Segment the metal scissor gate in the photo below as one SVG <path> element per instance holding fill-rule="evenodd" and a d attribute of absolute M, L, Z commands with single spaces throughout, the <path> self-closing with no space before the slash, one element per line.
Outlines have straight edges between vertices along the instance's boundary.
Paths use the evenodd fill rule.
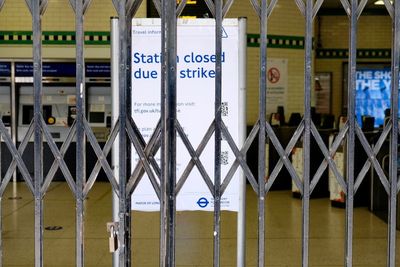
<path fill-rule="evenodd" d="M 131 59 L 131 20 L 142 0 L 112 0 L 119 17 L 119 117 L 105 146 L 100 148 L 85 116 L 84 37 L 83 25 L 85 12 L 91 0 L 69 0 L 76 14 L 76 119 L 62 148 L 57 147 L 42 116 L 42 39 L 41 18 L 48 4 L 48 0 L 25 0 L 32 15 L 33 43 L 34 116 L 27 135 L 18 147 L 8 133 L 4 123 L 0 120 L 0 131 L 6 145 L 14 157 L 5 176 L 1 179 L 0 190 L 1 196 L 17 167 L 35 199 L 35 267 L 43 266 L 43 198 L 58 168 L 60 168 L 76 200 L 76 266 L 84 266 L 83 234 L 84 218 L 84 200 L 91 189 L 100 170 L 104 170 L 114 191 L 119 197 L 119 218 L 118 239 L 120 244 L 119 255 L 119 266 L 131 266 L 131 227 L 130 223 L 131 209 L 130 205 L 131 194 L 145 172 L 154 180 L 155 191 L 159 192 L 161 208 L 160 266 L 175 266 L 176 182 L 176 139 L 181 130 L 177 128 L 177 114 L 176 110 L 177 84 L 176 60 L 177 52 L 177 18 L 186 4 L 186 0 L 180 2 L 153 0 L 162 20 L 162 70 L 161 115 L 160 122 L 149 142 L 145 142 L 131 116 Z M 259 91 L 259 117 L 242 148 L 235 145 L 221 118 L 221 78 L 222 22 L 234 0 L 205 0 L 216 23 L 215 64 L 215 100 L 215 118 L 210 123 L 215 139 L 215 155 L 221 155 L 221 136 L 225 137 L 236 157 L 233 169 L 242 168 L 248 181 L 258 196 L 258 266 L 265 266 L 265 208 L 265 199 L 280 170 L 285 167 L 300 190 L 302 201 L 302 266 L 308 266 L 309 252 L 309 230 L 310 194 L 318 183 L 323 171 L 329 167 L 346 194 L 346 225 L 345 266 L 352 266 L 353 246 L 353 219 L 354 197 L 368 170 L 372 166 L 378 174 L 389 200 L 387 266 L 395 266 L 396 226 L 396 201 L 400 186 L 397 167 L 399 126 L 398 121 L 398 101 L 400 46 L 400 0 L 383 0 L 392 20 L 392 59 L 391 63 L 392 79 L 391 90 L 391 116 L 374 148 L 369 145 L 355 118 L 355 100 L 357 29 L 358 20 L 368 0 L 340 0 L 349 21 L 348 119 L 330 148 L 326 147 L 311 118 L 311 98 L 313 38 L 313 22 L 324 0 L 294 0 L 305 21 L 304 117 L 287 146 L 283 148 L 266 117 L 267 59 L 267 38 L 268 20 L 279 0 L 249 0 L 260 26 Z M 220 201 L 229 180 L 221 176 L 220 158 L 216 156 L 212 194 L 215 201 L 213 266 L 220 266 Z M 265 144 L 268 138 L 279 154 L 280 158 L 269 180 L 265 182 Z M 303 177 L 298 176 L 289 159 L 290 153 L 299 139 L 303 137 L 304 167 Z M 316 174 L 310 173 L 310 141 L 313 135 L 325 158 Z M 245 160 L 246 152 L 258 134 L 258 175 L 254 178 Z M 345 177 L 340 174 L 332 158 L 343 140 L 347 143 L 347 167 Z M 384 141 L 390 137 L 390 168 L 387 178 L 376 156 Z M 34 141 L 34 177 L 30 175 L 22 158 L 22 154 L 28 141 L 33 135 Z M 359 174 L 354 172 L 355 143 L 358 138 L 368 156 L 368 160 Z M 72 176 L 62 156 L 75 138 L 76 141 L 76 178 Z M 118 135 L 119 141 L 119 171 L 117 180 L 106 158 Z M 98 158 L 96 166 L 89 176 L 85 171 L 85 161 L 86 139 L 93 148 Z M 43 142 L 45 138 L 55 159 L 53 166 L 48 173 L 43 173 Z M 130 144 L 134 147 L 140 157 L 140 162 L 135 169 L 130 169 Z M 190 164 L 196 165 L 199 161 L 197 152 L 192 150 Z M 160 148 L 162 157 L 160 167 L 153 157 Z"/>

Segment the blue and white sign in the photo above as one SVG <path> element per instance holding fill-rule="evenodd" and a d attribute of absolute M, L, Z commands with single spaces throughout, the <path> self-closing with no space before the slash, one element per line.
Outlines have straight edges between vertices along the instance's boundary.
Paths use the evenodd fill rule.
<path fill-rule="evenodd" d="M 85 73 L 86 77 L 111 77 L 111 67 L 110 63 L 102 62 L 97 62 L 95 63 L 87 63 L 85 64 L 85 68 L 86 72 Z"/>
<path fill-rule="evenodd" d="M 211 19 L 192 19 L 188 20 L 178 20 L 177 67 L 177 117 L 195 151 L 214 119 L 215 71 L 215 22 Z M 161 21 L 157 19 L 133 19 L 132 26 L 132 116 L 146 141 L 150 138 L 160 117 L 161 53 Z M 244 107 L 240 103 L 239 76 L 239 28 L 237 19 L 224 19 L 224 33 L 222 47 L 222 98 L 223 106 L 222 117 L 237 145 L 240 133 L 246 122 L 239 123 L 239 118 L 244 111 Z M 212 211 L 214 207 L 213 198 L 200 173 L 195 165 L 177 197 L 177 210 L 203 210 Z M 132 209 L 146 211 L 159 211 L 159 201 L 147 176 L 144 176 L 134 192 L 132 200 Z M 239 211 L 239 174 L 238 170 L 221 199 L 222 210 Z M 214 138 L 213 136 L 199 158 L 211 179 L 214 177 Z M 177 136 L 177 181 L 181 177 L 191 158 L 181 139 Z M 222 140 L 222 177 L 225 177 L 235 158 L 226 140 Z M 133 151 L 134 167 L 138 161 L 138 155 Z"/>
<path fill-rule="evenodd" d="M 76 66 L 74 62 L 44 62 L 42 65 L 42 75 L 45 77 L 75 77 L 76 73 Z M 15 77 L 33 77 L 33 62 L 15 62 Z"/>
<path fill-rule="evenodd" d="M 0 62 L 0 76 L 3 77 L 10 77 L 11 75 L 11 63 L 9 62 Z"/>
<path fill-rule="evenodd" d="M 44 62 L 42 66 L 42 75 L 45 77 L 76 77 L 76 62 Z M 85 64 L 85 73 L 86 77 L 111 77 L 111 67 L 109 62 L 98 62 L 90 63 L 90 62 Z M 15 62 L 15 73 L 16 77 L 33 77 L 33 62 Z M 11 71 L 10 63 L 0 63 L 0 75 L 6 71 Z"/>

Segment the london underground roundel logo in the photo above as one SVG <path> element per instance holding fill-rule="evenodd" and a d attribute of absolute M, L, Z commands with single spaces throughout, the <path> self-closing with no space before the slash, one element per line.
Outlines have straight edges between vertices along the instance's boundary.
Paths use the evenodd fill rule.
<path fill-rule="evenodd" d="M 202 208 L 204 208 L 208 206 L 209 202 L 205 197 L 201 197 L 197 202 L 198 206 Z"/>

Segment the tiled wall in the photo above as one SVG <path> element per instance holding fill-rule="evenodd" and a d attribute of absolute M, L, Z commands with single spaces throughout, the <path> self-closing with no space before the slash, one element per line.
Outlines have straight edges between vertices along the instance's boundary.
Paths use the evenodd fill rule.
<path fill-rule="evenodd" d="M 43 17 L 42 25 L 43 31 L 73 31 L 75 27 L 74 22 L 75 18 L 73 10 L 70 5 L 69 0 L 49 0 L 48 6 Z M 31 30 L 31 17 L 28 9 L 25 0 L 13 0 L 11 1 L 5 1 L 4 7 L 0 13 L 0 20 L 1 30 L 16 30 L 20 31 L 25 30 Z M 96 31 L 109 31 L 110 25 L 109 20 L 111 16 L 116 16 L 116 12 L 112 3 L 112 0 L 92 0 L 92 1 L 85 15 L 85 30 Z M 139 17 L 145 17 L 146 11 L 146 4 L 144 0 L 136 16 Z"/>
<path fill-rule="evenodd" d="M 385 16 L 360 16 L 358 24 L 358 40 L 357 38 L 358 48 L 390 48 L 391 46 L 390 39 L 391 41 L 391 19 L 389 15 Z M 330 48 L 348 48 L 349 36 L 348 32 L 349 26 L 349 22 L 347 16 L 323 16 L 319 17 L 321 29 L 321 36 L 320 41 L 323 47 Z"/>
<path fill-rule="evenodd" d="M 24 0 L 14 0 L 12 1 L 5 1 L 3 8 L 0 13 L 0 20 L 1 30 L 31 30 L 32 28 L 31 17 L 28 9 Z"/>
<path fill-rule="evenodd" d="M 292 48 L 268 48 L 268 58 L 279 58 L 288 59 L 288 98 L 285 110 L 287 119 L 292 112 L 303 113 L 304 103 L 303 97 L 304 93 L 304 49 Z M 304 37 L 305 22 L 293 0 L 279 0 L 278 3 L 268 21 L 268 35 L 277 35 L 291 38 L 296 37 Z M 359 29 L 358 48 L 379 49 L 391 47 L 391 20 L 389 16 L 360 16 Z M 317 18 L 319 22 L 315 28 L 321 28 L 319 35 L 317 29 L 314 39 L 322 48 L 341 49 L 348 49 L 348 21 L 347 16 L 324 16 Z M 68 0 L 50 0 L 47 10 L 43 18 L 43 31 L 74 31 L 74 14 Z M 259 47 L 250 47 L 246 48 L 248 52 L 247 113 L 247 124 L 254 124 L 258 118 L 259 58 Z M 31 31 L 31 17 L 24 0 L 5 1 L 3 9 L 0 13 L 0 23 L 2 31 Z M 332 111 L 336 116 L 341 113 L 342 85 L 342 64 L 348 60 L 345 58 L 315 58 L 315 71 L 328 71 L 332 73 Z M 117 15 L 111 0 L 93 0 L 85 16 L 85 31 L 109 31 L 109 17 Z M 248 17 L 248 34 L 259 34 L 259 22 L 249 0 L 236 0 L 226 17 Z M 32 54 L 31 45 L 12 45 L 6 46 L 2 45 L 0 52 L 0 58 L 30 58 Z M 74 58 L 75 50 L 72 45 L 58 45 L 56 46 L 44 46 L 42 55 L 46 58 Z M 108 46 L 93 46 L 87 45 L 85 51 L 86 58 L 106 58 L 110 56 Z M 136 17 L 145 17 L 146 11 L 145 0 L 142 5 Z M 374 61 L 389 61 L 388 58 L 374 59 Z M 367 62 L 373 59 L 362 59 Z"/>
<path fill-rule="evenodd" d="M 392 31 L 391 19 L 388 14 L 387 16 L 361 16 L 359 20 L 357 44 L 358 49 L 391 49 Z M 340 48 L 344 49 L 348 49 L 349 43 L 349 26 L 347 16 L 323 16 L 319 18 L 321 31 L 319 43 L 323 49 L 331 48 L 336 49 Z M 336 117 L 342 113 L 343 81 L 343 64 L 348 62 L 347 57 L 339 58 L 316 58 L 316 71 L 327 72 L 332 72 L 332 112 Z M 358 58 L 358 62 L 390 62 L 390 55 L 385 55 L 378 58 Z"/>
<path fill-rule="evenodd" d="M 277 48 L 269 48 L 267 52 L 268 58 L 273 58 L 288 59 L 288 81 L 287 106 L 284 108 L 287 119 L 292 112 L 299 112 L 303 114 L 304 104 L 303 98 L 304 94 L 304 49 L 299 49 L 287 48 L 283 49 Z M 289 0 L 279 0 L 268 21 L 268 35 L 295 36 L 304 37 L 304 31 L 305 27 L 304 18 L 295 4 L 295 1 Z M 247 122 L 250 126 L 258 120 L 259 70 L 259 47 L 247 47 L 248 57 L 247 68 L 248 74 L 247 79 Z M 247 32 L 250 34 L 259 34 L 259 21 L 249 1 L 239 0 L 234 3 L 227 17 L 248 17 L 248 27 Z"/>
<path fill-rule="evenodd" d="M 49 0 L 48 6 L 42 20 L 42 31 L 53 31 L 62 32 L 75 31 L 75 16 L 69 0 Z M 31 31 L 32 27 L 31 16 L 27 7 L 25 0 L 13 0 L 11 1 L 6 1 L 0 13 L 0 31 Z M 116 16 L 116 12 L 111 0 L 92 0 L 90 5 L 85 15 L 84 26 L 84 31 L 97 32 L 95 31 L 110 32 L 110 17 Z M 32 50 L 31 45 L 2 45 L 0 51 L 0 58 L 4 59 L 27 58 L 32 58 Z M 75 58 L 75 48 L 70 45 L 61 45 L 57 44 L 56 46 L 50 46 L 44 45 L 42 53 L 44 58 L 54 58 L 58 59 L 65 58 Z M 104 59 L 110 57 L 110 50 L 109 46 L 93 46 L 87 45 L 85 48 L 85 55 L 87 58 Z M 145 17 L 146 13 L 146 1 L 143 1 L 135 17 Z"/>

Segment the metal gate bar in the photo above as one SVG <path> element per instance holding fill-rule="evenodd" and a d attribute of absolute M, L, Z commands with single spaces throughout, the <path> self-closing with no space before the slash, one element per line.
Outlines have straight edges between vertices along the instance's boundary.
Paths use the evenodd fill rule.
<path fill-rule="evenodd" d="M 15 155 L 0 187 L 1 197 L 17 165 L 35 200 L 35 267 L 43 267 L 43 199 L 57 168 L 61 169 L 76 199 L 76 266 L 84 267 L 84 200 L 94 183 L 101 167 L 105 170 L 113 189 L 119 197 L 119 219 L 118 238 L 120 245 L 118 252 L 120 266 L 131 266 L 131 195 L 144 173 L 148 173 L 156 190 L 159 194 L 161 206 L 160 266 L 175 266 L 176 197 L 185 180 L 176 183 L 176 153 L 177 131 L 182 137 L 184 133 L 177 119 L 176 109 L 177 91 L 177 17 L 185 7 L 186 0 L 177 5 L 175 1 L 153 0 L 162 18 L 162 52 L 161 121 L 147 145 L 144 141 L 131 117 L 131 20 L 142 0 L 112 0 L 119 16 L 119 120 L 112 132 L 112 137 L 102 151 L 95 139 L 86 119 L 85 101 L 84 34 L 83 30 L 84 14 L 92 0 L 69 0 L 75 12 L 76 50 L 76 85 L 77 115 L 75 124 L 71 127 L 68 139 L 59 151 L 50 135 L 42 117 L 42 35 L 41 20 L 49 0 L 25 0 L 32 15 L 33 47 L 33 78 L 34 120 L 17 151 L 16 140 L 11 139 L 2 121 L 0 121 L 0 131 L 9 150 Z M 287 146 L 283 148 L 266 119 L 267 61 L 267 39 L 268 19 L 278 1 L 250 0 L 260 23 L 259 117 L 257 122 L 242 148 L 236 146 L 221 118 L 222 76 L 222 21 L 234 1 L 205 0 L 215 20 L 215 53 L 216 57 L 215 100 L 214 119 L 203 141 L 196 152 L 188 140 L 184 140 L 193 161 L 188 168 L 187 176 L 193 166 L 202 164 L 197 157 L 214 132 L 215 137 L 214 183 L 212 184 L 206 172 L 200 171 L 214 198 L 213 266 L 219 267 L 221 263 L 221 197 L 235 170 L 240 164 L 258 198 L 258 266 L 263 267 L 265 263 L 265 197 L 283 166 L 287 168 L 293 180 L 299 188 L 302 195 L 302 266 L 309 266 L 310 196 L 325 169 L 329 166 L 346 194 L 346 207 L 345 266 L 352 267 L 353 261 L 354 197 L 368 170 L 372 165 L 389 196 L 387 266 L 394 267 L 396 258 L 396 233 L 397 195 L 400 188 L 398 177 L 398 138 L 399 134 L 398 101 L 400 50 L 400 0 L 395 0 L 393 4 L 388 0 L 383 0 L 392 20 L 393 34 L 391 68 L 392 73 L 390 121 L 382 133 L 373 150 L 355 120 L 355 99 L 357 55 L 357 38 L 358 20 L 368 0 L 340 0 L 348 16 L 349 23 L 348 120 L 329 150 L 324 145 L 311 117 L 312 62 L 313 56 L 312 38 L 313 34 L 313 21 L 324 0 L 294 0 L 305 20 L 304 91 L 304 119 Z M 221 176 L 221 136 L 225 136 L 236 157 L 235 162 L 224 180 Z M 258 131 L 258 176 L 256 182 L 244 160 L 245 154 Z M 289 153 L 302 135 L 303 137 L 303 177 L 298 177 L 288 158 Z M 268 181 L 265 181 L 265 144 L 268 138 L 277 150 L 280 158 Z M 325 158 L 312 180 L 310 171 L 310 154 L 311 134 L 315 138 Z M 347 166 L 345 179 L 340 175 L 332 158 L 344 137 L 347 143 Z M 388 181 L 376 157 L 390 130 L 390 167 Z M 119 133 L 119 177 L 118 184 L 105 158 Z M 74 182 L 63 159 L 64 154 L 74 136 L 76 137 L 76 182 Z M 86 134 L 98 157 L 98 162 L 87 184 L 85 168 Z M 21 156 L 32 133 L 34 137 L 34 180 L 29 174 Z M 360 141 L 369 158 L 357 177 L 354 169 L 355 147 L 356 137 Z M 55 158 L 54 164 L 44 180 L 43 169 L 43 141 L 45 137 Z M 142 159 L 131 173 L 130 147 L 132 142 Z M 159 147 L 161 141 L 161 169 L 153 159 Z M 0 9 L 4 2 L 0 0 Z"/>
<path fill-rule="evenodd" d="M 84 121 L 86 117 L 85 103 L 86 101 L 86 92 L 84 74 L 85 67 L 84 54 L 84 32 L 83 28 L 84 18 L 83 2 L 91 2 L 84 0 L 70 0 L 72 6 L 75 12 L 76 49 L 76 109 L 77 113 L 76 120 L 76 188 L 76 249 L 76 267 L 84 267 L 84 200 L 85 198 L 83 193 L 84 185 L 86 181 L 86 142 L 84 126 Z"/>
<path fill-rule="evenodd" d="M 268 20 L 267 11 L 268 5 L 267 0 L 262 0 L 259 14 L 260 24 L 260 34 L 261 40 L 260 51 L 259 96 L 259 125 L 258 140 L 259 144 L 258 155 L 258 192 L 257 190 L 258 198 L 258 266 L 260 267 L 265 265 L 264 255 L 265 255 L 265 203 L 265 186 L 260 186 L 265 183 L 266 172 L 265 174 L 265 145 L 260 145 L 266 143 L 266 104 L 267 74 L 267 32 Z"/>
<path fill-rule="evenodd" d="M 306 0 L 305 13 L 305 52 L 304 97 L 304 120 L 303 153 L 303 192 L 302 209 L 303 213 L 302 228 L 302 267 L 308 266 L 309 258 L 309 240 L 310 194 L 310 164 L 311 124 L 313 123 L 311 119 L 311 91 L 312 67 L 311 69 L 312 55 L 313 17 L 313 0 Z"/>
<path fill-rule="evenodd" d="M 221 142 L 222 134 L 221 130 L 222 120 L 221 113 L 222 91 L 222 64 L 221 60 L 222 50 L 222 19 L 223 21 L 222 12 L 223 4 L 222 0 L 214 0 L 215 10 L 215 53 L 216 57 L 215 68 L 215 101 L 214 99 L 215 107 L 215 131 L 214 135 L 215 141 L 214 158 L 214 190 L 213 194 L 214 202 L 214 242 L 213 263 L 215 267 L 220 266 L 221 232 L 221 194 L 222 196 L 221 187 Z"/>
<path fill-rule="evenodd" d="M 162 43 L 161 47 L 162 57 L 161 99 L 160 99 L 162 111 L 161 116 L 161 186 L 161 194 L 160 205 L 161 209 L 160 216 L 161 225 L 160 250 L 160 266 L 175 266 L 175 238 L 176 216 L 176 141 L 176 124 L 177 116 L 176 112 L 177 94 L 177 86 L 176 82 L 177 70 L 176 71 L 177 64 L 176 60 L 177 56 L 177 26 L 176 1 L 161 1 L 161 37 Z"/>
<path fill-rule="evenodd" d="M 387 261 L 387 265 L 391 267 L 396 265 L 396 219 L 397 210 L 398 178 L 398 145 L 399 129 L 398 108 L 399 102 L 398 98 L 399 82 L 400 46 L 400 2 L 397 0 L 392 5 L 387 1 L 385 1 L 385 5 L 390 6 L 392 11 L 394 6 L 394 12 L 392 12 L 392 47 L 391 70 L 392 75 L 391 80 L 391 115 L 390 113 L 392 128 L 390 139 L 390 155 L 389 176 L 390 188 L 388 208 L 388 238 Z"/>
<path fill-rule="evenodd" d="M 32 15 L 33 45 L 33 81 L 34 117 L 34 187 L 35 209 L 35 266 L 38 267 L 43 266 L 43 200 L 41 191 L 41 187 L 43 179 L 43 168 L 42 164 L 43 160 L 43 140 L 41 132 L 42 101 L 41 97 L 42 93 L 42 45 L 41 40 L 42 36 L 41 19 L 42 11 L 40 7 L 46 1 L 31 1 L 27 1 L 29 7 Z"/>
<path fill-rule="evenodd" d="M 119 43 L 120 47 L 119 60 L 119 137 L 119 191 L 119 224 L 118 239 L 121 245 L 119 249 L 119 266 L 131 266 L 131 231 L 130 198 L 130 194 L 127 193 L 126 187 L 129 168 L 128 166 L 129 148 L 126 130 L 127 117 L 130 112 L 130 104 L 129 106 L 131 92 L 130 71 L 130 56 L 130 32 L 132 15 L 129 9 L 133 1 L 119 0 L 121 1 L 113 0 L 113 2 L 119 17 Z"/>
<path fill-rule="evenodd" d="M 346 204 L 346 235 L 345 258 L 345 266 L 349 267 L 352 266 L 353 248 L 352 244 L 353 236 L 353 225 L 354 203 L 354 155 L 355 133 L 355 91 L 354 89 L 356 85 L 356 52 L 357 46 L 356 42 L 357 34 L 357 21 L 358 19 L 357 12 L 358 0 L 351 0 L 349 7 L 343 3 L 348 0 L 343 0 L 342 3 L 346 9 L 348 7 L 349 23 L 349 56 L 348 85 L 348 109 L 347 113 L 349 125 L 349 130 L 347 134 L 347 167 L 346 171 L 347 181 Z"/>

